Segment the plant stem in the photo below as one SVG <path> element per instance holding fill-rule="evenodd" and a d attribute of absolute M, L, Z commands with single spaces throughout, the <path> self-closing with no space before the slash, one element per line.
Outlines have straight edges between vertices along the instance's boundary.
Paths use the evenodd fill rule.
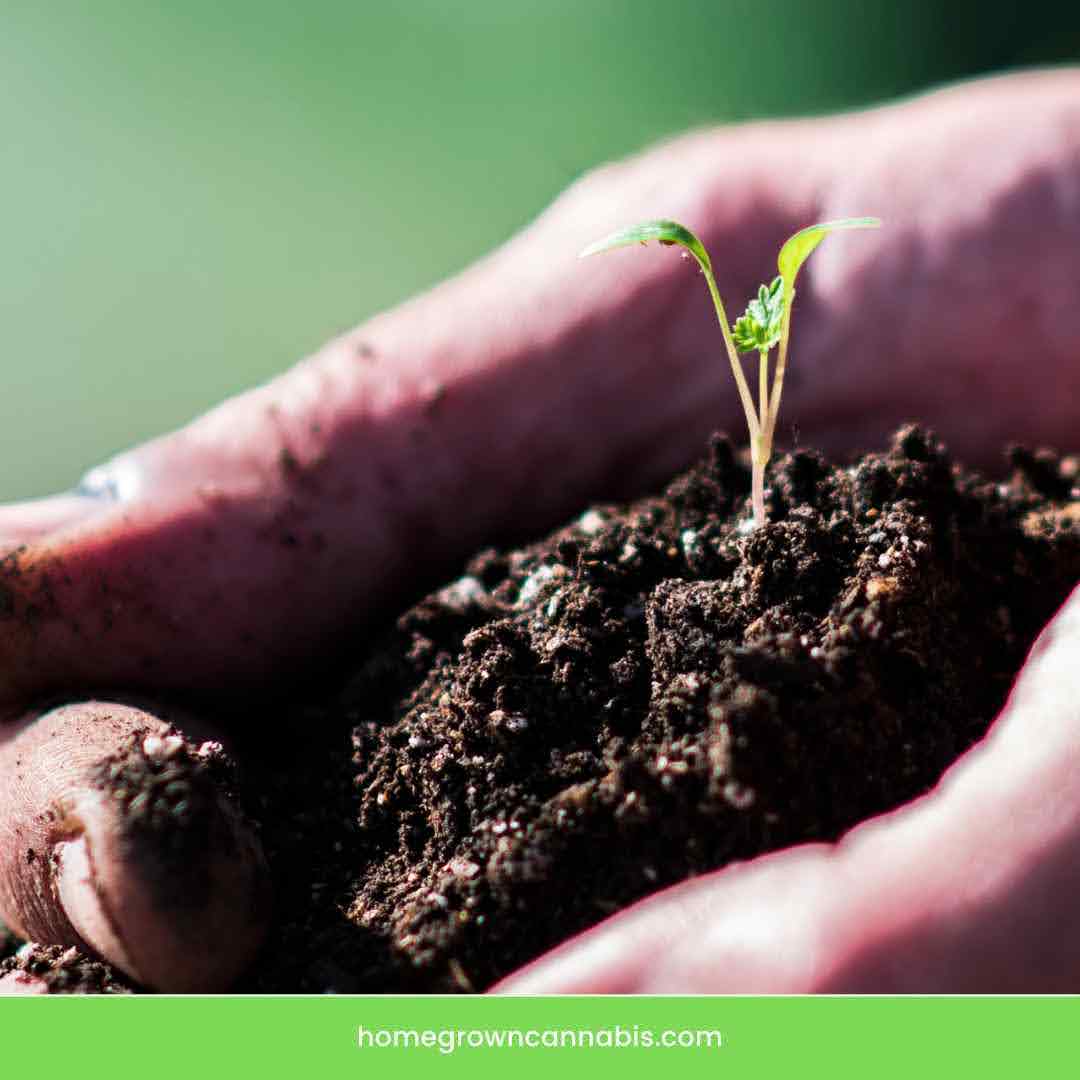
<path fill-rule="evenodd" d="M 768 363 L 768 350 L 759 350 L 759 396 L 760 428 L 763 433 L 768 431 L 769 423 Z"/>
<path fill-rule="evenodd" d="M 767 458 L 760 457 L 756 448 L 752 456 L 752 503 L 754 524 L 755 528 L 761 528 L 766 522 L 766 513 L 764 499 L 764 474 Z"/>
<path fill-rule="evenodd" d="M 765 435 L 768 448 L 770 454 L 777 419 L 787 361 L 792 303 L 794 296 L 793 288 L 789 296 L 785 296 L 785 304 L 777 362 L 774 374 L 771 399 L 769 409 L 769 418 Z"/>
<path fill-rule="evenodd" d="M 749 430 L 752 467 L 752 480 L 753 490 L 752 501 L 754 526 L 759 527 L 765 523 L 764 490 L 764 468 L 768 458 L 767 452 L 762 458 L 761 448 L 765 435 L 765 425 L 768 419 L 766 386 L 767 378 L 767 353 L 762 358 L 762 365 L 758 372 L 764 371 L 759 386 L 763 411 L 759 420 L 728 323 L 726 313 L 710 265 L 698 258 L 713 300 L 734 378 L 736 382 Z"/>
<path fill-rule="evenodd" d="M 764 471 L 770 456 L 768 437 L 771 419 L 768 380 L 768 349 L 759 349 L 759 394 L 760 428 L 759 435 L 751 440 L 752 478 L 752 503 L 754 526 L 758 528 L 766 523 L 766 513 L 764 501 Z"/>
<path fill-rule="evenodd" d="M 731 367 L 737 386 L 749 429 L 751 445 L 755 442 L 761 433 L 761 429 L 751 395 L 728 323 L 726 314 L 711 267 L 707 262 L 696 256 L 704 274 L 714 305 Z"/>
<path fill-rule="evenodd" d="M 761 353 L 759 390 L 762 400 L 760 437 L 754 441 L 752 457 L 752 501 L 755 524 L 759 527 L 766 522 L 764 499 L 764 470 L 770 458 L 786 368 L 790 328 L 792 294 L 786 298 L 777 361 L 774 373 L 771 396 L 766 396 L 767 372 L 767 353 Z"/>

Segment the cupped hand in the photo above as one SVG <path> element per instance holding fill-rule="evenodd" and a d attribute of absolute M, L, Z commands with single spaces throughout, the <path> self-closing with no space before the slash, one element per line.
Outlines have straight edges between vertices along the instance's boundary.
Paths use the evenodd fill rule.
<path fill-rule="evenodd" d="M 231 697 L 274 689 L 333 649 L 342 632 L 376 616 L 494 535 L 546 528 L 588 500 L 640 491 L 694 457 L 713 427 L 739 431 L 740 411 L 697 273 L 671 251 L 622 252 L 582 265 L 572 259 L 583 244 L 619 226 L 662 215 L 687 222 L 708 245 L 731 310 L 770 274 L 779 242 L 807 222 L 862 213 L 886 219 L 882 232 L 830 240 L 803 271 L 779 433 L 795 421 L 806 440 L 836 451 L 878 445 L 893 425 L 914 416 L 932 423 L 960 457 L 983 462 L 1009 439 L 1073 445 L 1080 415 L 1080 308 L 1073 296 L 1080 266 L 1080 72 L 1062 71 L 994 79 L 863 114 L 699 132 L 585 177 L 516 239 L 451 282 L 348 333 L 278 380 L 227 403 L 188 427 L 93 470 L 78 493 L 0 510 L 0 916 L 33 939 L 89 947 L 147 985 L 169 990 L 224 987 L 252 959 L 269 915 L 265 870 L 251 831 L 213 785 L 216 730 L 151 702 L 179 695 L 220 716 Z M 789 850 L 673 889 L 612 920 L 511 980 L 509 989 L 1073 989 L 1080 980 L 1080 922 L 1068 901 L 1080 879 L 1080 785 L 1072 774 L 1080 743 L 1076 658 L 1080 653 L 1080 600 L 1075 597 L 1043 637 L 995 728 L 928 797 L 857 830 L 837 846 Z M 159 797 L 131 808 L 136 777 L 149 777 Z M 3 989 L 37 989 L 32 979 L 7 976 Z"/>

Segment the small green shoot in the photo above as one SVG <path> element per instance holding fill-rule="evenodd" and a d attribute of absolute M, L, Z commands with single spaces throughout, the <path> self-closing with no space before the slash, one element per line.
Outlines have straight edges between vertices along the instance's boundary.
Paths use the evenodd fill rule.
<path fill-rule="evenodd" d="M 780 341 L 783 318 L 783 279 L 778 275 L 769 286 L 760 285 L 757 298 L 749 302 L 746 312 L 732 325 L 734 340 L 740 352 L 769 350 Z"/>
<path fill-rule="evenodd" d="M 753 526 L 761 526 L 766 520 L 764 497 L 764 473 L 771 454 L 788 355 L 791 315 L 797 273 L 806 259 L 830 232 L 880 226 L 878 218 L 862 217 L 825 222 L 802 229 L 784 243 L 778 257 L 779 275 L 768 285 L 762 285 L 744 313 L 730 328 L 707 252 L 701 242 L 687 227 L 670 220 L 652 221 L 621 230 L 586 247 L 578 257 L 585 257 L 612 249 L 655 240 L 661 244 L 682 246 L 696 259 L 706 279 L 749 430 L 752 468 L 752 494 Z M 757 351 L 759 358 L 758 407 L 754 403 L 738 354 Z M 778 346 L 778 353 L 770 388 L 769 353 Z"/>

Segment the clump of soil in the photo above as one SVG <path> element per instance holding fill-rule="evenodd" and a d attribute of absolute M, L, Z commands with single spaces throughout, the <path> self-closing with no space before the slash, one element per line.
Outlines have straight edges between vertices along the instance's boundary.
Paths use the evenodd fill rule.
<path fill-rule="evenodd" d="M 928 789 L 950 762 L 986 730 L 1036 634 L 1080 577 L 1080 482 L 1077 459 L 1015 450 L 1008 483 L 991 483 L 955 465 L 930 434 L 911 426 L 898 432 L 889 450 L 842 469 L 805 450 L 778 459 L 770 473 L 769 525 L 745 530 L 750 475 L 726 438 L 714 437 L 707 460 L 672 483 L 662 497 L 592 509 L 543 541 L 517 551 L 479 553 L 462 577 L 399 617 L 330 701 L 287 711 L 277 744 L 287 757 L 251 761 L 246 784 L 277 884 L 277 924 L 262 961 L 240 989 L 262 991 L 479 991 L 555 944 L 658 888 L 766 851 L 807 840 L 825 840 Z"/>
<path fill-rule="evenodd" d="M 907 427 L 888 450 L 844 470 L 805 450 L 780 459 L 771 475 L 770 524 L 754 533 L 741 530 L 750 479 L 727 440 L 715 439 L 708 460 L 672 484 L 663 497 L 623 507 L 598 507 L 541 542 L 519 551 L 480 553 L 461 579 L 406 612 L 316 724 L 351 727 L 351 761 L 338 756 L 311 829 L 290 825 L 294 850 L 321 836 L 312 896 L 299 896 L 302 921 L 288 915 L 251 986 L 265 989 L 480 990 L 558 942 L 661 886 L 797 841 L 834 839 L 851 825 L 927 790 L 951 761 L 985 731 L 1036 633 L 1080 577 L 1080 519 L 1075 460 L 1015 451 L 1009 484 L 988 483 L 956 467 L 928 433 Z M 296 815 L 320 803 L 297 793 Z"/>
<path fill-rule="evenodd" d="M 132 984 L 110 966 L 87 956 L 74 947 L 48 946 L 25 944 L 0 964 L 0 973 L 21 973 L 43 983 L 48 993 L 111 994 L 128 994 L 134 992 Z"/>

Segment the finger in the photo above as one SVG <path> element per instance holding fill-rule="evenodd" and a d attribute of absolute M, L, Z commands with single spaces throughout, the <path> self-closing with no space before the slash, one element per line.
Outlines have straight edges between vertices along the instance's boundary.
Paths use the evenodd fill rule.
<path fill-rule="evenodd" d="M 916 417 L 937 427 L 957 454 L 982 465 L 1009 440 L 1043 441 L 1072 448 L 1080 414 L 1080 373 L 1073 359 L 1080 319 L 1068 281 L 1076 276 L 1080 253 L 1074 241 L 1080 223 L 1080 69 L 992 79 L 946 90 L 917 101 L 842 120 L 849 143 L 821 205 L 822 218 L 838 216 L 844 207 L 857 206 L 886 217 L 886 224 L 870 244 L 830 244 L 808 266 L 808 280 L 801 289 L 793 406 L 806 402 L 804 431 L 823 429 L 830 445 L 856 438 L 860 446 L 874 443 L 882 425 Z"/>
<path fill-rule="evenodd" d="M 85 519 L 94 509 L 94 503 L 90 496 L 76 494 L 64 494 L 32 501 L 13 506 L 0 505 L 0 549 L 9 550 L 48 535 Z"/>
<path fill-rule="evenodd" d="M 18 508 L 5 516 L 10 548 L 0 563 L 0 698 L 18 698 L 63 682 L 213 690 L 226 683 L 259 687 L 332 648 L 334 641 L 384 603 L 509 528 L 535 532 L 598 494 L 616 498 L 670 473 L 699 451 L 708 430 L 742 424 L 729 376 L 718 362 L 715 320 L 695 274 L 669 251 L 625 252 L 580 264 L 572 258 L 583 242 L 612 225 L 665 212 L 698 227 L 714 252 L 725 295 L 741 296 L 771 271 L 776 246 L 794 228 L 828 214 L 875 211 L 890 219 L 888 233 L 832 241 L 805 273 L 781 433 L 789 417 L 826 449 L 879 441 L 890 424 L 914 415 L 937 424 L 963 456 L 1007 438 L 1071 439 L 1080 408 L 1072 344 L 1080 333 L 1080 308 L 1062 297 L 1075 274 L 1080 134 L 1077 72 L 978 83 L 885 110 L 826 120 L 757 125 L 695 135 L 584 179 L 517 239 L 455 280 L 347 334 L 287 375 L 90 474 L 77 518 L 57 508 L 58 528 L 41 533 L 52 508 Z M 926 200 L 930 176 L 945 186 Z"/>
<path fill-rule="evenodd" d="M 173 992 L 224 988 L 249 964 L 262 939 L 268 919 L 268 878 L 259 846 L 253 832 L 219 785 L 220 744 L 189 742 L 164 720 L 130 706 L 102 701 L 65 706 L 0 730 L 0 915 L 20 936 L 40 942 L 88 948 L 144 985 Z"/>
<path fill-rule="evenodd" d="M 812 845 L 777 853 L 671 889 L 612 919 L 512 977 L 499 988 L 511 993 L 588 992 L 1063 992 L 1080 987 L 1080 783 L 1075 772 L 1080 749 L 1080 587 L 1036 644 L 1003 712 L 984 741 L 963 757 L 930 794 L 902 809 L 858 827 L 834 846 Z"/>

